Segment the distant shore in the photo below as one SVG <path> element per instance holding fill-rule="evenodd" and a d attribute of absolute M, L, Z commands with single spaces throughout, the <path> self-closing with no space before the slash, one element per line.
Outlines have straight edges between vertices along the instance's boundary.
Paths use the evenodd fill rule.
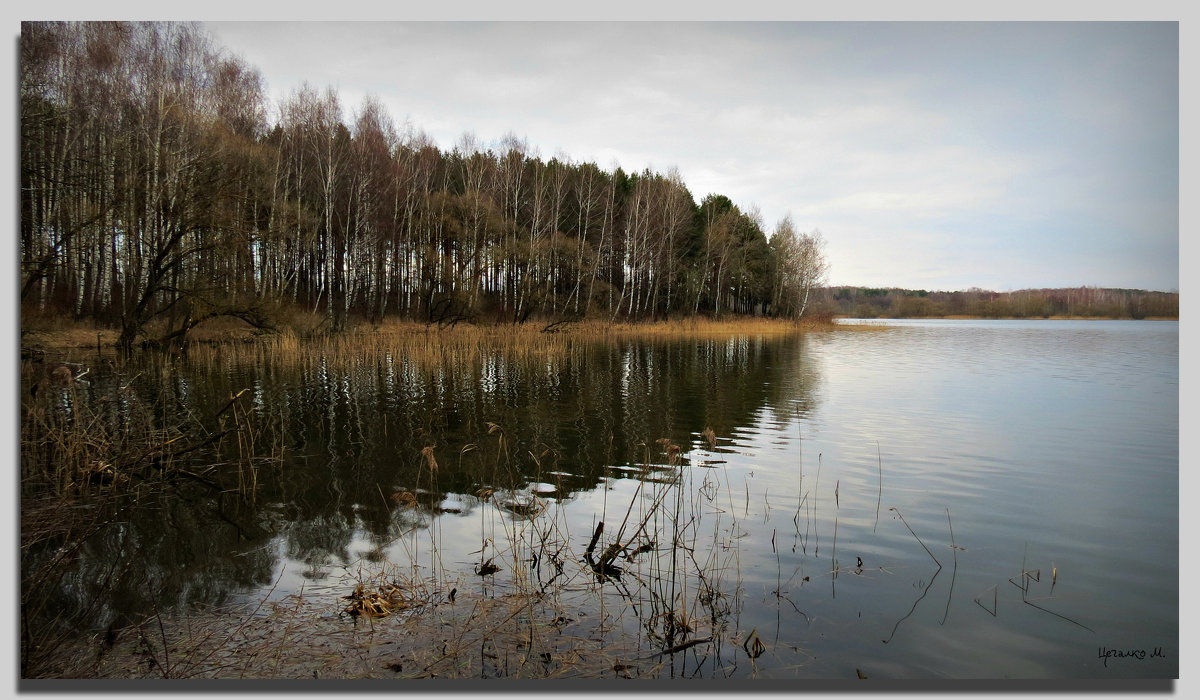
<path fill-rule="evenodd" d="M 1094 320 L 1101 321 L 1124 320 L 1165 321 L 1179 321 L 1179 316 L 1149 316 L 1139 319 L 1131 319 L 1127 317 L 1070 315 L 1030 316 L 992 316 L 970 315 L 944 315 L 942 316 L 884 316 L 872 317 L 836 316 L 837 319 L 848 319 L 874 321 L 901 320 L 1021 320 L 1025 321 L 1054 320 Z"/>

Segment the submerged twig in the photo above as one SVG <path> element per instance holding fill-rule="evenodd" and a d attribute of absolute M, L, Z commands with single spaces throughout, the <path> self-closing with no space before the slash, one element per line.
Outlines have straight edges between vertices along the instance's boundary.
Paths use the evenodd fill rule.
<path fill-rule="evenodd" d="M 946 605 L 943 617 L 939 624 L 944 625 L 948 617 L 957 571 L 957 552 L 960 548 L 954 543 L 954 538 L 952 525 L 949 508 L 946 508 L 948 522 L 952 541 L 951 547 L 953 556 L 953 565 L 951 582 Z"/>
<path fill-rule="evenodd" d="M 882 494 L 882 465 L 881 454 L 879 450 L 879 444 L 877 440 L 877 453 L 879 469 L 878 490 L 877 506 L 875 524 L 873 528 L 873 533 L 876 531 L 878 523 L 880 511 Z"/>
<path fill-rule="evenodd" d="M 990 610 L 981 602 L 981 598 L 987 592 L 985 589 L 984 593 L 974 599 L 974 602 L 994 617 L 997 617 L 998 601 L 998 588 L 996 584 L 993 584 L 988 590 L 993 591 L 993 604 Z"/>
<path fill-rule="evenodd" d="M 901 521 L 914 536 L 921 545 L 938 566 L 940 570 L 941 566 L 940 562 L 929 549 L 917 535 L 904 519 L 897 508 L 893 507 L 888 509 L 895 512 Z"/>
<path fill-rule="evenodd" d="M 590 559 L 590 558 L 603 531 L 604 527 L 604 521 L 599 521 L 585 552 L 585 557 Z"/>
<path fill-rule="evenodd" d="M 1028 600 L 1022 600 L 1025 604 L 1064 620 L 1089 631 L 1094 633 L 1095 630 L 1073 619 L 1059 613 L 1050 610 L 1034 603 Z"/>
<path fill-rule="evenodd" d="M 675 645 L 669 648 L 651 655 L 643 657 L 640 657 L 636 660 L 651 660 L 663 656 L 680 652 L 697 645 L 713 641 L 713 636 L 691 640 Z"/>
<path fill-rule="evenodd" d="M 919 604 L 928 593 L 941 570 L 940 564 L 938 570 L 934 573 L 929 582 L 925 587 L 922 593 L 914 603 L 908 614 L 897 621 L 893 628 L 891 635 L 886 639 L 882 640 L 883 644 L 888 644 L 894 637 L 901 623 L 911 617 Z"/>

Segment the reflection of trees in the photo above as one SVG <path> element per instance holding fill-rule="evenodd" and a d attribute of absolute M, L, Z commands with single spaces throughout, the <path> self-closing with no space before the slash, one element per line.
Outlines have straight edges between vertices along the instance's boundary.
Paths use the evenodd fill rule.
<path fill-rule="evenodd" d="M 325 565 L 331 558 L 341 563 L 349 562 L 349 547 L 352 540 L 352 521 L 347 520 L 342 513 L 335 511 L 310 518 L 293 521 L 285 526 L 283 533 L 286 544 L 286 555 L 291 559 L 304 562 L 315 570 Z"/>
<path fill-rule="evenodd" d="M 722 340 L 574 342 L 561 351 L 509 353 L 494 349 L 461 355 L 454 351 L 373 356 L 327 356 L 251 368 L 258 403 L 277 420 L 291 451 L 278 480 L 264 485 L 271 498 L 297 505 L 299 518 L 313 519 L 337 512 L 345 524 L 358 520 L 375 538 L 385 538 L 393 521 L 388 497 L 402 489 L 415 493 L 424 509 L 436 509 L 447 494 L 474 494 L 479 488 L 521 489 L 531 483 L 553 484 L 559 496 L 595 487 L 609 466 L 634 465 L 662 450 L 646 448 L 662 436 L 688 446 L 706 426 L 723 436 L 766 415 L 781 421 L 810 410 L 816 378 L 801 338 L 769 339 L 742 337 Z M 438 469 L 429 471 L 421 450 L 431 446 Z"/>
<path fill-rule="evenodd" d="M 162 610 L 191 603 L 220 603 L 240 590 L 269 583 L 274 558 L 259 546 L 270 534 L 238 492 L 238 469 L 258 468 L 256 460 L 227 459 L 237 454 L 236 433 L 228 427 L 243 418 L 229 396 L 212 393 L 207 383 L 175 372 L 171 362 L 156 358 L 134 367 L 98 362 L 85 372 L 89 380 L 53 385 L 40 378 L 38 362 L 23 367 L 21 491 L 22 670 L 32 669 L 53 656 L 64 635 L 79 627 L 113 630 L 146 621 Z"/>
<path fill-rule="evenodd" d="M 29 634 L 23 660 L 35 668 L 44 653 L 53 655 L 56 641 L 78 627 L 111 631 L 145 623 L 168 609 L 194 604 L 219 605 L 245 589 L 269 585 L 275 556 L 260 543 L 268 534 L 221 518 L 210 489 L 187 486 L 137 494 L 96 505 L 98 522 L 90 528 L 91 534 L 77 542 L 66 542 L 60 547 L 22 553 L 23 600 L 22 615 Z M 246 540 L 250 532 L 262 539 L 257 547 Z M 70 554 L 54 563 L 53 558 L 68 550 Z"/>
<path fill-rule="evenodd" d="M 149 612 L 179 603 L 219 603 L 238 588 L 269 584 L 276 550 L 268 546 L 273 536 L 283 536 L 285 556 L 319 566 L 348 559 L 356 530 L 379 546 L 414 528 L 424 528 L 449 497 L 461 513 L 481 507 L 480 489 L 518 499 L 537 483 L 543 498 L 560 498 L 595 487 L 612 468 L 665 460 L 659 437 L 688 448 L 708 426 L 722 437 L 768 416 L 784 420 L 810 408 L 816 381 L 801 337 L 779 339 L 739 338 L 724 340 L 574 342 L 548 352 L 456 351 L 241 360 L 235 356 L 154 368 L 123 367 L 110 377 L 100 376 L 80 400 L 119 397 L 104 403 L 103 414 L 116 425 L 129 418 L 121 408 L 135 402 L 148 408 L 164 425 L 216 414 L 236 392 L 249 388 L 242 418 L 251 429 L 193 460 L 216 486 L 236 485 L 230 452 L 240 450 L 268 456 L 283 451 L 281 463 L 259 471 L 253 499 L 243 499 L 200 483 L 172 484 L 133 504 L 80 550 L 46 609 L 79 607 L 82 601 L 105 598 L 89 621 L 102 627 L 117 619 L 117 610 Z M 417 508 L 403 505 L 394 497 L 404 491 L 415 495 Z M 204 419 L 202 430 L 217 433 L 223 425 Z M 431 446 L 435 470 L 421 451 Z"/>

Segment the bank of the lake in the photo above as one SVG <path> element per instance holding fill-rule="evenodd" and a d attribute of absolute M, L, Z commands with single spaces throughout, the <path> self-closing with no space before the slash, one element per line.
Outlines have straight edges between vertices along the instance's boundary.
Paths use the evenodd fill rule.
<path fill-rule="evenodd" d="M 836 325 L 843 330 L 856 326 L 869 327 L 891 320 L 1015 320 L 1036 322 L 1043 320 L 1075 320 L 1088 321 L 1127 320 L 1113 317 L 1052 315 L 1044 318 L 1036 318 L 954 315 L 919 317 L 889 316 L 853 317 L 818 314 L 797 320 L 732 315 L 716 318 L 705 316 L 684 317 L 666 320 L 614 321 L 599 319 L 563 319 L 531 321 L 520 324 L 487 324 L 461 323 L 443 327 L 404 319 L 390 319 L 378 324 L 356 319 L 343 333 L 331 334 L 323 331 L 323 314 L 290 314 L 286 321 L 267 331 L 255 328 L 236 319 L 220 318 L 208 321 L 194 329 L 188 336 L 189 344 L 252 343 L 268 342 L 279 335 L 301 341 L 327 341 L 332 338 L 391 340 L 417 337 L 428 338 L 432 334 L 440 338 L 543 338 L 547 335 L 560 333 L 583 337 L 694 337 L 751 334 L 771 335 L 829 330 Z M 52 320 L 38 319 L 35 324 L 21 329 L 22 349 L 68 348 L 110 350 L 116 347 L 120 329 L 61 318 Z M 1178 317 L 1154 316 L 1139 321 L 1179 321 Z"/>
<path fill-rule="evenodd" d="M 650 337 L 693 337 L 750 334 L 778 335 L 798 332 L 826 330 L 832 327 L 832 319 L 824 316 L 794 320 L 747 316 L 713 318 L 702 316 L 632 322 L 595 319 L 579 319 L 531 321 L 521 324 L 485 324 L 463 323 L 443 327 L 409 320 L 391 319 L 377 324 L 361 321 L 353 322 L 344 332 L 333 334 L 322 331 L 323 315 L 292 315 L 286 322 L 268 331 L 257 329 L 235 319 L 213 319 L 197 327 L 188 336 L 189 344 L 248 343 L 269 342 L 280 336 L 291 338 L 298 342 L 325 342 L 335 338 L 389 340 L 436 337 L 440 339 L 471 338 L 481 339 L 524 338 L 533 341 L 557 334 L 596 338 L 641 336 Z M 108 350 L 116 347 L 119 329 L 61 319 L 54 322 L 42 321 L 21 330 L 23 348 L 71 348 Z"/>

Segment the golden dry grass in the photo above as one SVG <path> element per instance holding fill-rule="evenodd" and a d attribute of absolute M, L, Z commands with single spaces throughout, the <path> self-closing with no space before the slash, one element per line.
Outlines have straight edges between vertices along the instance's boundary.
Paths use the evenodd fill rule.
<path fill-rule="evenodd" d="M 22 328 L 22 346 L 29 346 L 63 348 L 110 348 L 114 346 L 118 336 L 118 331 L 111 329 L 96 329 L 87 324 L 71 325 L 61 324 L 34 328 Z"/>
<path fill-rule="evenodd" d="M 741 335 L 776 336 L 808 331 L 828 330 L 840 327 L 823 320 L 797 321 L 756 317 L 731 317 L 724 319 L 697 317 L 661 321 L 613 322 L 592 319 L 557 324 L 533 321 L 520 325 L 502 324 L 480 325 L 464 323 L 444 329 L 405 319 L 389 319 L 379 324 L 356 322 L 340 334 L 322 332 L 321 315 L 292 314 L 285 318 L 279 333 L 263 333 L 236 319 L 222 318 L 205 321 L 188 335 L 192 344 L 263 344 L 275 351 L 299 350 L 300 344 L 357 347 L 436 342 L 445 345 L 462 345 L 483 342 L 520 342 L 542 345 L 564 338 L 590 339 L 627 338 L 709 338 Z M 118 330 L 93 327 L 92 323 L 38 318 L 22 325 L 23 345 L 50 348 L 112 348 L 117 340 Z"/>

